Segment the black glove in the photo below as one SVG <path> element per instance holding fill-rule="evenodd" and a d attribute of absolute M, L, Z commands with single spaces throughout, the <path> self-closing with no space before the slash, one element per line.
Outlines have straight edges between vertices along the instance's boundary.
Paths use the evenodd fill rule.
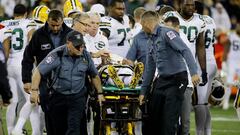
<path fill-rule="evenodd" d="M 202 70 L 202 76 L 201 74 L 202 79 L 202 83 L 199 84 L 199 86 L 206 86 L 204 85 L 208 82 L 208 78 L 206 70 Z"/>

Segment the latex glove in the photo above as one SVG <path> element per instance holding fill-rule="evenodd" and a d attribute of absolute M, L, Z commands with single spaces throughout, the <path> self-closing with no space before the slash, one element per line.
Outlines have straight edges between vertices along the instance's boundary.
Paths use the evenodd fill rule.
<path fill-rule="evenodd" d="M 197 86 L 200 82 L 200 78 L 198 74 L 196 74 L 192 76 L 191 79 L 194 86 Z"/>
<path fill-rule="evenodd" d="M 100 106 L 102 106 L 102 102 L 106 101 L 105 100 L 104 96 L 102 95 L 104 94 L 100 94 L 98 95 L 98 99 Z"/>
<path fill-rule="evenodd" d="M 39 94 L 38 90 L 32 90 L 30 94 L 30 102 L 36 104 L 40 103 L 39 102 Z"/>
<path fill-rule="evenodd" d="M 30 94 L 31 88 L 31 83 L 24 83 L 24 91 L 29 94 Z"/>

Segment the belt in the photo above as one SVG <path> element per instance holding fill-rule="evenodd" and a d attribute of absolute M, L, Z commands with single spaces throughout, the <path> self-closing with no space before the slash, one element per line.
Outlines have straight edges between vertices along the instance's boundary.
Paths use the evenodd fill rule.
<path fill-rule="evenodd" d="M 183 72 L 179 72 L 171 75 L 159 75 L 158 79 L 159 78 L 165 79 L 169 79 L 176 78 L 182 76 L 187 75 L 187 71 L 181 71 Z"/>

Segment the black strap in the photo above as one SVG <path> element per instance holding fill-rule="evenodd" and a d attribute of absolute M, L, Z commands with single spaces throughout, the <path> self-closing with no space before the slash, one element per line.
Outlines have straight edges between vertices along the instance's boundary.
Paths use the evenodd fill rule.
<path fill-rule="evenodd" d="M 57 79 L 57 78 L 59 75 L 61 69 L 62 59 L 63 54 L 63 50 L 59 51 L 58 50 L 57 54 L 60 59 L 60 66 L 56 69 L 56 73 L 55 76 L 53 71 L 51 74 L 50 79 L 48 79 L 48 84 L 47 82 L 49 90 L 51 90 Z"/>

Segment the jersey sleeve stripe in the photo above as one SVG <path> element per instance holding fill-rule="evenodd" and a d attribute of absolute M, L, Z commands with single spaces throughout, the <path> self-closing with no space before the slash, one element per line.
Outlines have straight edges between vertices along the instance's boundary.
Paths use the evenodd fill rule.
<path fill-rule="evenodd" d="M 27 24 L 27 28 L 30 27 L 34 27 L 38 25 L 33 24 L 29 24 L 28 26 Z"/>
<path fill-rule="evenodd" d="M 4 34 L 11 33 L 12 33 L 12 30 L 8 30 L 4 32 Z"/>

